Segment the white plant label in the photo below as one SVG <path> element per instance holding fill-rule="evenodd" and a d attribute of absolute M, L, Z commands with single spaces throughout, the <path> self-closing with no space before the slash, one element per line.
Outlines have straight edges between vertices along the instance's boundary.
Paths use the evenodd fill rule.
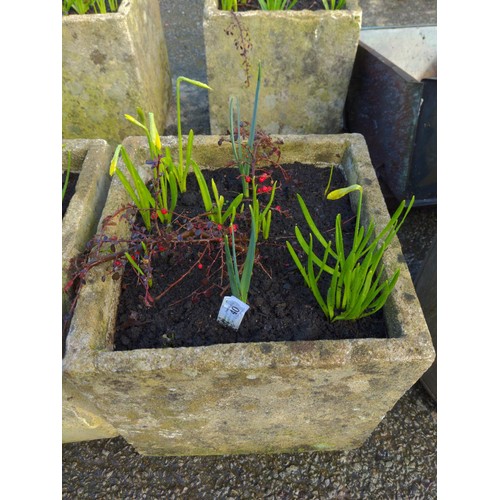
<path fill-rule="evenodd" d="M 250 305 L 248 305 L 237 298 L 233 296 L 226 296 L 223 300 L 217 319 L 220 323 L 233 329 L 238 330 L 242 320 Z"/>

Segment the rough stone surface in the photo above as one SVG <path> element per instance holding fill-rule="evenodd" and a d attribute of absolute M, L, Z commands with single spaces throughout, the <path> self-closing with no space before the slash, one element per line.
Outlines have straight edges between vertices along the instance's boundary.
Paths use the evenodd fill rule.
<path fill-rule="evenodd" d="M 139 131 L 123 117 L 125 113 L 135 116 L 137 107 L 141 107 L 146 112 L 154 112 L 158 130 L 165 129 L 168 110 L 171 99 L 171 84 L 168 57 L 158 0 L 128 0 L 122 2 L 117 13 L 64 16 L 62 22 L 63 74 L 63 137 L 67 139 L 74 138 L 102 138 L 111 143 L 119 142 L 128 135 L 136 135 Z"/>
<path fill-rule="evenodd" d="M 101 418 L 97 409 L 75 389 L 68 381 L 66 377 L 63 377 L 62 384 L 62 443 L 68 443 L 86 441 L 115 437 L 119 435 L 117 431 L 111 425 Z"/>
<path fill-rule="evenodd" d="M 109 166 L 112 155 L 112 148 L 107 142 L 101 139 L 75 139 L 63 141 L 62 158 L 62 171 L 66 172 L 68 164 L 68 153 L 71 153 L 71 171 L 79 174 L 74 194 L 71 199 L 62 222 L 62 286 L 64 287 L 69 278 L 68 271 L 70 260 L 75 257 L 83 251 L 87 242 L 95 233 L 106 199 L 110 183 Z M 63 293 L 63 314 L 67 311 L 66 297 Z"/>
<path fill-rule="evenodd" d="M 205 455 L 292 452 L 322 450 L 344 450 L 360 447 L 384 416 L 432 363 L 434 355 L 431 339 L 399 243 L 396 239 L 385 254 L 384 264 L 389 274 L 400 267 L 400 278 L 384 310 L 390 338 L 340 341 L 287 342 L 219 345 L 204 347 L 113 352 L 114 325 L 120 285 L 119 281 L 101 280 L 102 270 L 96 269 L 83 288 L 69 333 L 63 372 L 78 389 L 137 451 L 146 455 Z M 284 162 L 301 160 L 308 157 L 310 162 L 326 165 L 338 151 L 342 152 L 342 165 L 349 182 L 365 185 L 363 223 L 373 216 L 377 232 L 388 222 L 389 216 L 363 138 L 355 133 L 346 135 L 283 136 L 282 158 Z M 218 136 L 204 136 L 195 138 L 193 157 L 201 166 L 222 167 L 230 158 L 230 145 L 217 146 Z M 111 213 L 128 200 L 125 191 L 114 178 L 102 217 Z M 123 144 L 139 166 L 146 158 L 147 144 L 143 138 L 129 138 Z M 175 138 L 163 138 L 163 145 L 175 143 Z M 126 227 L 117 225 L 118 234 L 123 235 Z"/>
<path fill-rule="evenodd" d="M 204 30 L 208 84 L 214 90 L 208 94 L 211 134 L 224 133 L 228 126 L 228 106 L 230 96 L 240 99 L 241 119 L 251 121 L 258 63 L 262 62 L 262 80 L 257 122 L 267 133 L 300 134 L 337 133 L 342 131 L 343 123 L 342 116 L 360 33 L 361 13 L 357 0 L 347 0 L 347 9 L 331 11 L 252 11 L 235 14 L 217 9 L 218 0 L 205 0 Z M 241 32 L 245 37 L 244 45 L 247 50 L 247 56 L 242 56 L 242 49 L 237 47 L 241 41 Z"/>
<path fill-rule="evenodd" d="M 70 259 L 75 257 L 83 251 L 87 242 L 95 233 L 102 210 L 104 206 L 110 183 L 110 179 L 108 171 L 112 153 L 112 149 L 108 143 L 101 139 L 76 139 L 63 141 L 62 164 L 62 171 L 66 171 L 68 164 L 68 153 L 71 152 L 71 171 L 79 174 L 75 192 L 72 197 L 62 222 L 62 288 L 70 278 L 68 272 Z M 62 387 L 62 443 L 118 436 L 117 432 L 95 412 L 95 408 L 76 391 L 70 385 L 63 374 Z M 62 296 L 63 300 L 62 313 L 67 313 L 69 306 L 67 296 L 63 291 Z"/>
<path fill-rule="evenodd" d="M 62 498 L 68 500 L 79 499 L 167 499 L 171 500 L 200 499 L 227 499 L 370 500 L 396 499 L 407 500 L 429 500 L 437 498 L 436 471 L 436 434 L 435 405 L 424 389 L 416 385 L 396 403 L 363 446 L 355 450 L 331 452 L 310 452 L 270 455 L 259 454 L 253 455 L 178 457 L 149 457 L 138 454 L 123 438 L 108 439 L 63 445 L 63 466 Z"/>

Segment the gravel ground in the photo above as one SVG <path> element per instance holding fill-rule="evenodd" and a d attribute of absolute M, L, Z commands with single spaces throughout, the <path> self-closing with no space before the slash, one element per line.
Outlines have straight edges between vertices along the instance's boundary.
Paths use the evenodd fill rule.
<path fill-rule="evenodd" d="M 121 438 L 67 444 L 63 445 L 63 499 L 70 499 L 276 499 L 436 499 L 436 405 L 421 386 L 417 383 L 392 409 L 361 448 L 344 452 L 320 452 L 291 454 L 206 457 L 145 457 L 138 454 Z"/>

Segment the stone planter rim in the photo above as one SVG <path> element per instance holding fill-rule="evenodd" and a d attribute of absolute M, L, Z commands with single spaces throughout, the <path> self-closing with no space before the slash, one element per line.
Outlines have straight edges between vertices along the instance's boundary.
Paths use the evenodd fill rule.
<path fill-rule="evenodd" d="M 346 7 L 348 8 L 337 10 L 325 10 L 327 9 L 313 10 L 306 9 L 298 10 L 285 10 L 267 11 L 259 9 L 234 13 L 244 18 L 265 15 L 263 16 L 280 17 L 288 17 L 300 19 L 306 16 L 311 16 L 320 18 L 343 17 L 347 15 L 351 16 L 352 14 L 361 15 L 362 11 L 359 5 L 359 0 L 346 0 Z M 233 14 L 229 11 L 220 10 L 218 6 L 219 0 L 205 0 L 205 16 L 213 15 L 214 12 L 227 16 L 229 19 Z"/>
<path fill-rule="evenodd" d="M 127 16 L 131 8 L 131 4 L 136 0 L 123 0 L 120 5 L 116 12 L 110 12 L 105 14 L 97 13 L 75 14 L 62 16 L 63 22 L 72 23 L 85 22 L 88 16 L 92 16 L 95 20 L 99 20 L 102 22 L 106 22 L 106 19 L 116 21 L 116 19 L 121 18 Z"/>
<path fill-rule="evenodd" d="M 90 344 L 76 346 L 68 351 L 65 360 L 66 370 L 86 371 L 137 372 L 145 373 L 159 370 L 180 369 L 196 371 L 227 370 L 237 368 L 260 369 L 269 368 L 270 364 L 283 367 L 302 368 L 310 366 L 333 367 L 353 362 L 368 364 L 375 360 L 388 360 L 400 363 L 410 360 L 428 360 L 429 366 L 435 355 L 429 331 L 422 313 L 420 318 L 416 318 L 416 328 L 405 314 L 399 317 L 401 331 L 391 331 L 388 324 L 389 333 L 396 337 L 384 339 L 331 340 L 311 341 L 289 341 L 254 343 L 216 344 L 211 346 L 144 349 L 129 351 L 113 351 L 109 332 L 100 334 L 100 339 L 91 338 Z M 332 140 L 347 142 L 347 148 L 357 153 L 367 148 L 363 137 L 359 134 L 336 134 L 332 135 L 276 135 L 286 141 L 307 141 L 310 136 L 321 142 Z M 394 306 L 394 294 L 402 285 L 402 275 L 409 272 L 404 258 L 396 264 L 401 270 L 400 278 L 384 309 Z M 124 147 L 148 147 L 144 137 L 129 137 L 123 141 Z M 409 280 L 404 280 L 404 289 L 399 291 L 400 295 L 408 294 L 408 300 L 416 300 L 416 293 Z M 200 142 L 213 141 L 214 147 L 219 139 L 217 135 L 196 137 L 193 149 L 194 155 Z M 177 144 L 177 136 L 162 137 L 162 146 Z M 272 353 L 264 356 L 260 347 L 264 344 L 272 345 Z M 391 245 L 396 254 L 402 254 L 397 236 Z M 370 203 L 370 189 L 365 189 L 364 204 Z M 124 191 L 114 178 L 109 193 L 118 186 Z M 223 361 L 215 354 L 222 351 L 226 354 Z M 364 177 L 361 182 L 371 183 L 375 180 Z"/>

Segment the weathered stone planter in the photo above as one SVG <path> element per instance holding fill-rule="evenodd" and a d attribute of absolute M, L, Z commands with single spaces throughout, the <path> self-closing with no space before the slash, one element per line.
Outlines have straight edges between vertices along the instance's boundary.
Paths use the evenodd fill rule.
<path fill-rule="evenodd" d="M 145 112 L 154 112 L 158 130 L 163 131 L 166 125 L 168 109 L 171 97 L 171 82 L 166 45 L 161 20 L 158 0 L 127 0 L 122 2 L 117 13 L 64 16 L 62 21 L 63 93 L 63 137 L 67 139 L 74 138 L 102 138 L 111 143 L 119 142 L 128 135 L 138 134 L 136 128 L 123 118 L 125 113 L 135 116 L 137 107 L 141 107 Z"/>
<path fill-rule="evenodd" d="M 305 450 L 342 450 L 360 447 L 386 413 L 419 378 L 434 360 L 434 348 L 397 238 L 385 254 L 384 265 L 390 274 L 398 266 L 401 270 L 400 278 L 384 309 L 389 339 L 380 339 L 221 344 L 205 347 L 153 349 L 113 352 L 114 327 L 120 290 L 120 281 L 101 280 L 103 268 L 89 276 L 80 296 L 69 333 L 64 368 L 65 374 L 130 444 L 140 453 L 148 455 L 202 455 L 295 452 Z M 371 216 L 379 229 L 390 219 L 362 135 L 283 136 L 282 163 L 297 161 L 313 163 L 323 168 L 340 161 L 349 182 L 365 186 L 363 218 L 365 224 Z M 195 138 L 193 156 L 201 166 L 215 168 L 222 166 L 231 158 L 230 144 L 217 145 L 218 135 Z M 129 200 L 118 179 L 114 177 L 103 215 L 110 214 Z M 126 138 L 123 144 L 137 165 L 143 164 L 147 158 L 147 144 L 144 138 Z M 128 230 L 125 225 L 116 225 L 117 234 L 126 235 Z M 176 138 L 163 138 L 163 144 L 176 145 Z"/>
<path fill-rule="evenodd" d="M 71 171 L 79 173 L 75 192 L 72 197 L 62 222 L 62 288 L 66 284 L 69 278 L 68 271 L 70 259 L 76 256 L 83 251 L 87 242 L 94 234 L 104 206 L 110 183 L 108 170 L 113 150 L 105 140 L 98 140 L 76 139 L 63 141 L 64 146 L 62 159 L 63 173 L 67 168 L 67 153 L 71 151 Z M 117 432 L 98 415 L 93 405 L 72 388 L 63 374 L 62 387 L 62 442 L 69 442 L 96 439 L 117 436 Z M 63 315 L 68 311 L 69 307 L 67 296 L 63 291 Z"/>
<path fill-rule="evenodd" d="M 263 78 L 257 123 L 268 133 L 300 134 L 335 133 L 342 131 L 344 105 L 358 44 L 362 13 L 357 0 L 347 0 L 347 9 L 335 11 L 255 11 L 235 13 L 218 10 L 218 0 L 205 0 L 204 25 L 208 84 L 215 90 L 209 93 L 210 126 L 212 134 L 225 133 L 228 125 L 228 105 L 230 96 L 238 97 L 241 104 L 241 118 L 250 122 L 258 63 L 262 62 Z M 250 90 L 245 84 L 250 74 Z M 243 50 L 248 55 L 242 56 Z"/>

